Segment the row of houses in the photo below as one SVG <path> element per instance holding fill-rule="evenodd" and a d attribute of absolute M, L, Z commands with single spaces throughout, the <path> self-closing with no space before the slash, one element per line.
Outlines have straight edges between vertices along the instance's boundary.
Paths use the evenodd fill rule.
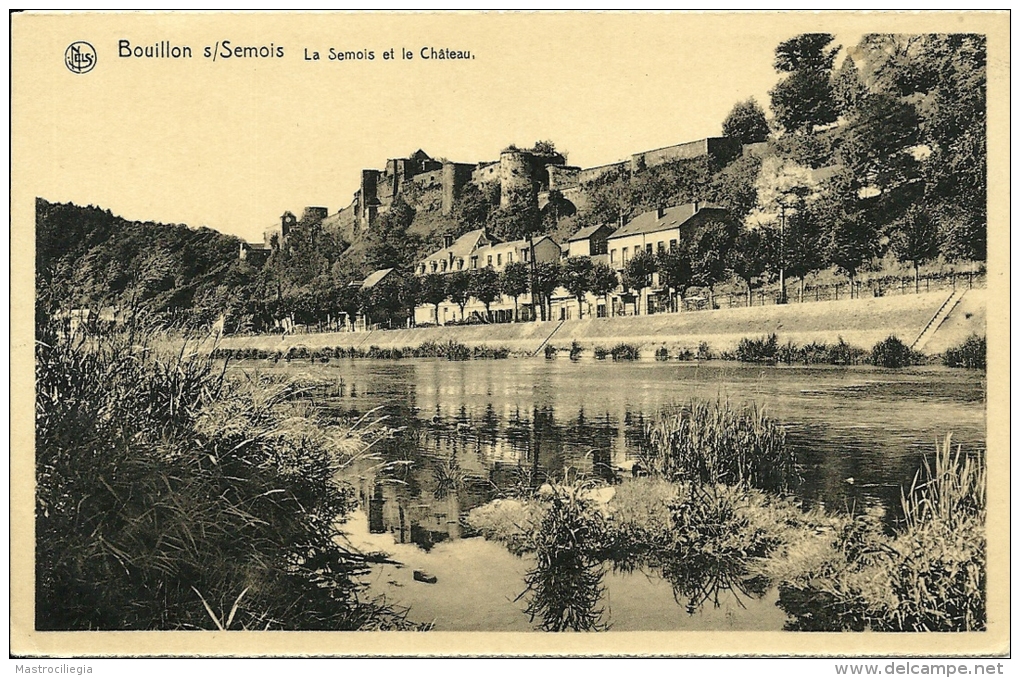
<path fill-rule="evenodd" d="M 414 273 L 420 276 L 431 274 L 449 275 L 458 272 L 490 268 L 499 273 L 515 261 L 530 265 L 545 262 L 554 262 L 567 257 L 589 257 L 595 262 L 604 262 L 620 275 L 630 260 L 641 252 L 652 255 L 676 248 L 709 221 L 726 221 L 730 219 L 728 212 L 720 206 L 696 202 L 642 213 L 618 228 L 606 224 L 587 227 L 577 231 L 562 245 L 545 235 L 523 240 L 500 242 L 479 228 L 454 239 L 448 236 L 442 248 L 424 257 L 416 266 Z M 635 295 L 621 286 L 604 299 L 589 293 L 581 303 L 561 287 L 551 297 L 552 320 L 655 313 L 664 306 L 659 282 L 655 274 L 651 285 Z M 415 324 L 442 324 L 471 319 L 485 319 L 486 308 L 479 300 L 471 298 L 463 309 L 450 301 L 435 305 L 419 305 L 415 310 Z M 503 296 L 490 305 L 491 320 L 502 323 L 513 319 L 515 306 L 523 319 L 533 319 L 535 315 L 534 301 L 528 293 L 516 300 Z"/>

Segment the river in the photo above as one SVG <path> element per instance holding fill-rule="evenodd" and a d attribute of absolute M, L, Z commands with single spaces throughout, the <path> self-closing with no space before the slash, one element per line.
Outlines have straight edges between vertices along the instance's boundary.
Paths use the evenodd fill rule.
<path fill-rule="evenodd" d="M 389 467 L 364 466 L 358 487 L 365 510 L 354 515 L 346 528 L 356 545 L 387 551 L 404 566 L 378 567 L 370 578 L 370 591 L 411 609 L 411 619 L 433 622 L 438 630 L 528 630 L 534 627 L 517 599 L 530 559 L 511 556 L 500 545 L 469 537 L 459 519 L 468 511 L 535 477 L 570 480 L 602 474 L 633 459 L 644 426 L 662 407 L 696 398 L 758 403 L 787 429 L 787 443 L 797 451 L 804 481 L 795 491 L 805 506 L 820 506 L 835 512 L 882 506 L 891 525 L 898 519 L 901 492 L 921 466 L 922 460 L 947 433 L 969 452 L 985 449 L 986 373 L 929 366 L 897 370 L 862 367 L 765 367 L 726 363 L 572 360 L 552 359 L 450 361 L 435 359 L 397 361 L 341 360 L 325 364 L 293 363 L 272 368 L 321 385 L 308 396 L 327 414 L 362 414 L 376 408 L 403 431 L 378 449 Z M 715 629 L 769 630 L 782 628 L 785 615 L 775 604 L 774 590 L 754 599 L 730 594 L 691 613 L 673 599 L 671 587 L 651 572 L 606 573 L 603 605 L 613 630 Z M 414 568 L 437 576 L 435 585 L 412 581 Z"/>

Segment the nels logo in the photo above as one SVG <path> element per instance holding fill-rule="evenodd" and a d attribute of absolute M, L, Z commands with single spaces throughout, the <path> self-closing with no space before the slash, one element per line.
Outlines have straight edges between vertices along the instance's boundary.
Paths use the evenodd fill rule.
<path fill-rule="evenodd" d="M 72 73 L 83 74 L 88 72 L 93 69 L 96 63 L 97 59 L 96 51 L 90 43 L 83 41 L 76 41 L 69 45 L 65 52 L 64 59 L 65 65 Z"/>

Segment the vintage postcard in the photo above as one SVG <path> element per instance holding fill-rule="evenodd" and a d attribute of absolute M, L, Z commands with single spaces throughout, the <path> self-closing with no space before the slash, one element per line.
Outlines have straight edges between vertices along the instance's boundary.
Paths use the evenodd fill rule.
<path fill-rule="evenodd" d="M 12 655 L 36 657 L 114 656 L 501 655 L 1001 657 L 1009 652 L 1009 13 L 994 13 L 28 12 L 11 15 L 11 367 L 11 581 Z"/>

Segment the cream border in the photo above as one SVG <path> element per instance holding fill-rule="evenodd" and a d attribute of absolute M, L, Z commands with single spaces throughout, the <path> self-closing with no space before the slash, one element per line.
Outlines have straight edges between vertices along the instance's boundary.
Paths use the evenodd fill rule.
<path fill-rule="evenodd" d="M 995 312 L 989 313 L 988 430 L 989 471 L 988 632 L 970 634 L 914 634 L 668 633 L 548 634 L 444 633 L 417 634 L 297 632 L 240 633 L 158 632 L 33 632 L 33 398 L 33 307 L 34 195 L 30 195 L 31 176 L 48 171 L 26 154 L 30 138 L 47 133 L 45 120 L 28 120 L 18 111 L 22 88 L 39 66 L 20 57 L 36 31 L 46 31 L 50 16 L 41 13 L 12 15 L 11 226 L 11 393 L 21 395 L 11 399 L 11 653 L 26 656 L 144 656 L 231 655 L 235 656 L 490 655 L 633 655 L 746 656 L 750 655 L 821 656 L 924 656 L 1001 655 L 1009 652 L 1010 555 L 1009 550 L 1009 262 L 1009 13 L 838 13 L 790 15 L 775 12 L 759 14 L 736 13 L 714 18 L 734 22 L 787 22 L 791 32 L 810 29 L 805 23 L 832 31 L 840 27 L 891 32 L 982 32 L 988 35 L 989 287 Z M 456 20 L 466 26 L 480 23 L 477 16 L 460 14 Z M 392 15 L 378 14 L 372 18 L 385 25 Z M 626 21 L 628 14 L 618 14 L 613 20 Z M 274 21 L 287 22 L 287 16 L 275 16 Z"/>

